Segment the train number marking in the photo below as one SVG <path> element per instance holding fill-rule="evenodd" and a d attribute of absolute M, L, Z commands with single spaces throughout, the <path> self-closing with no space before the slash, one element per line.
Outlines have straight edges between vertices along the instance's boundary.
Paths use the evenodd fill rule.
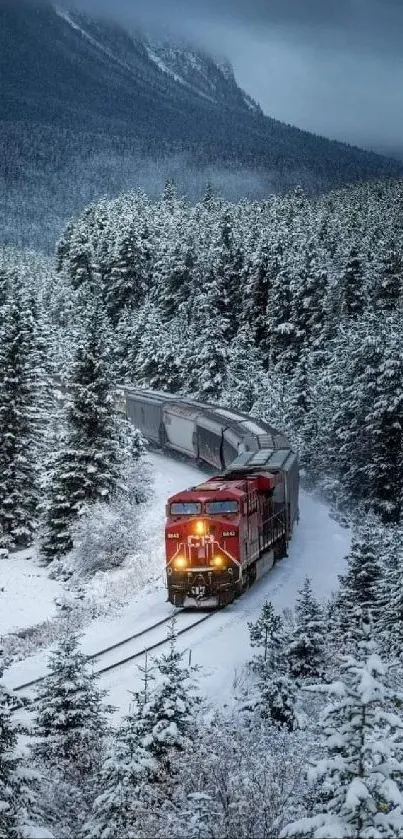
<path fill-rule="evenodd" d="M 222 534 L 224 538 L 227 537 L 228 537 L 236 536 L 236 531 L 234 530 L 230 530 L 226 531 L 223 531 L 223 534 Z"/>
<path fill-rule="evenodd" d="M 178 539 L 180 538 L 180 534 L 178 533 L 167 533 L 168 539 Z"/>

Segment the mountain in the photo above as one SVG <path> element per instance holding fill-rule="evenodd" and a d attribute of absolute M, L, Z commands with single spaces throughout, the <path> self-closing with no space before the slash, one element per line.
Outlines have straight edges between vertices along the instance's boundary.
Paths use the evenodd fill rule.
<path fill-rule="evenodd" d="M 102 194 L 138 186 L 155 191 L 167 176 L 174 175 L 179 181 L 179 187 L 190 195 L 200 192 L 208 178 L 230 197 L 265 195 L 300 184 L 312 191 L 352 181 L 401 174 L 401 163 L 337 142 L 333 142 L 279 122 L 264 115 L 258 105 L 237 85 L 231 66 L 187 45 L 156 42 L 137 32 L 129 32 L 112 21 L 94 18 L 47 3 L 24 0 L 2 0 L 0 38 L 1 109 L 0 176 L 8 197 L 1 200 L 7 241 L 34 242 L 38 234 L 49 246 L 68 215 Z"/>

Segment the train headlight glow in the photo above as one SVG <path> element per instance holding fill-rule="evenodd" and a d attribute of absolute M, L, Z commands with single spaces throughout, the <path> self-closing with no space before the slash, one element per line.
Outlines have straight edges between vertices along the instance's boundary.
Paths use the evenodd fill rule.
<path fill-rule="evenodd" d="M 196 520 L 195 524 L 194 525 L 194 530 L 197 535 L 204 535 L 205 533 L 205 522 L 202 520 Z"/>
<path fill-rule="evenodd" d="M 180 556 L 175 558 L 174 563 L 174 567 L 178 569 L 182 569 L 186 567 L 186 559 Z"/>
<path fill-rule="evenodd" d="M 216 555 L 215 557 L 214 555 L 212 562 L 215 567 L 223 567 L 224 563 L 224 560 L 222 556 Z"/>

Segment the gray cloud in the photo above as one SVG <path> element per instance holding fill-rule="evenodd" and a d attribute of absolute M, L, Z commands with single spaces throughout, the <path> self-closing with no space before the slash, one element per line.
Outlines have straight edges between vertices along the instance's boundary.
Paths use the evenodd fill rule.
<path fill-rule="evenodd" d="M 369 146 L 403 147 L 403 0 L 75 0 L 76 5 L 89 12 L 113 16 L 129 26 L 142 25 L 195 41 L 207 49 L 227 55 L 242 86 L 260 102 L 266 113 L 277 118 L 326 135 Z"/>

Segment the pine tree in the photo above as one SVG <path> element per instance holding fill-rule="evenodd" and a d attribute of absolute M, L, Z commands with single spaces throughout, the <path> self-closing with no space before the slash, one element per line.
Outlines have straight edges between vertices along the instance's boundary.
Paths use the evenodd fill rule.
<path fill-rule="evenodd" d="M 275 613 L 273 605 L 270 601 L 265 601 L 262 607 L 260 615 L 255 623 L 249 622 L 248 627 L 250 635 L 250 643 L 252 647 L 256 647 L 262 651 L 252 659 L 251 664 L 252 668 L 256 673 L 260 674 L 269 666 L 276 670 L 282 659 L 285 642 L 285 635 L 283 621 L 281 617 Z"/>
<path fill-rule="evenodd" d="M 251 662 L 252 668 L 259 675 L 257 688 L 258 696 L 257 702 L 262 718 L 270 720 L 272 724 L 292 730 L 296 727 L 295 700 L 295 688 L 289 676 L 286 655 L 286 635 L 281 617 L 275 614 L 272 604 L 266 601 L 262 608 L 261 614 L 255 624 L 248 624 L 250 632 L 251 645 L 262 648 L 262 652 L 257 655 Z"/>
<path fill-rule="evenodd" d="M 12 711 L 16 704 L 14 698 L 4 685 L 2 681 L 3 673 L 3 651 L 0 647 L 0 839 L 20 839 L 21 836 L 34 835 L 35 823 L 39 821 L 37 812 L 39 808 L 33 790 L 34 772 L 24 765 L 23 759 L 18 753 L 18 739 L 19 729 L 12 721 Z M 40 835 L 45 839 L 52 839 L 51 834 L 42 826 Z M 35 835 L 39 835 L 39 824 Z"/>
<path fill-rule="evenodd" d="M 227 370 L 227 380 L 226 391 L 222 399 L 228 407 L 245 412 L 249 412 L 258 397 L 264 370 L 261 365 L 258 351 L 253 344 L 251 338 L 246 329 L 242 328 L 230 346 L 228 352 L 229 360 Z"/>
<path fill-rule="evenodd" d="M 329 837 L 365 839 L 401 836 L 403 824 L 403 798 L 401 781 L 403 770 L 403 720 L 399 710 L 402 699 L 386 686 L 387 671 L 368 638 L 359 644 L 358 658 L 342 658 L 341 679 L 330 685 L 317 686 L 318 690 L 331 696 L 333 700 L 325 709 L 321 717 L 322 745 L 325 753 L 316 762 L 308 774 L 313 790 L 313 814 L 289 825 L 281 833 L 281 837 Z"/>
<path fill-rule="evenodd" d="M 171 754 L 177 751 L 182 752 L 191 739 L 196 710 L 200 700 L 196 694 L 193 679 L 194 668 L 186 667 L 183 662 L 184 653 L 177 651 L 176 618 L 173 614 L 171 621 L 167 638 L 169 646 L 168 652 L 162 655 L 156 660 L 158 681 L 147 710 L 147 714 L 150 721 L 154 721 L 147 741 L 147 745 L 151 753 L 160 763 L 163 767 L 165 772 L 169 773 L 171 765 Z"/>
<path fill-rule="evenodd" d="M 355 319 L 362 315 L 365 310 L 366 304 L 366 295 L 363 280 L 363 271 L 362 258 L 357 247 L 354 245 L 350 249 L 345 267 L 340 279 L 340 312 L 342 317 L 348 319 Z"/>
<path fill-rule="evenodd" d="M 102 752 L 107 729 L 106 713 L 111 710 L 108 706 L 103 706 L 103 699 L 107 693 L 98 688 L 96 675 L 92 670 L 86 658 L 79 648 L 79 636 L 67 629 L 54 651 L 50 655 L 48 664 L 49 672 L 39 688 L 35 704 L 36 718 L 34 733 L 36 740 L 34 752 L 48 767 L 64 765 L 69 766 L 83 779 L 92 775 L 96 769 Z"/>
<path fill-rule="evenodd" d="M 37 430 L 36 414 L 37 398 L 33 353 L 34 345 L 34 324 L 26 296 L 18 285 L 9 293 L 7 302 L 0 308 L 0 440 L 0 546 L 6 547 L 28 545 L 34 533 L 37 503 L 37 490 L 35 466 L 35 442 Z"/>
<path fill-rule="evenodd" d="M 392 311 L 396 309 L 403 295 L 403 265 L 401 256 L 395 242 L 391 241 L 382 249 L 380 261 L 376 263 L 376 277 L 374 283 L 373 296 L 376 308 L 384 312 L 388 310 Z"/>
<path fill-rule="evenodd" d="M 347 559 L 348 564 L 347 573 L 339 577 L 340 587 L 338 595 L 336 612 L 337 620 L 334 631 L 338 637 L 346 646 L 354 648 L 355 644 L 362 638 L 363 627 L 373 621 L 376 628 L 379 616 L 381 575 L 380 557 L 381 553 L 381 542 L 377 538 L 376 518 L 368 517 L 357 529 L 353 536 L 351 549 Z"/>
<path fill-rule="evenodd" d="M 150 808 L 158 803 L 158 784 L 160 777 L 160 765 L 151 752 L 149 746 L 154 717 L 149 713 L 151 698 L 150 683 L 154 680 L 153 669 L 149 666 L 147 654 L 144 668 L 140 668 L 142 672 L 143 688 L 133 696 L 129 712 L 124 718 L 115 735 L 97 775 L 96 782 L 97 794 L 93 801 L 92 812 L 80 833 L 80 839 L 114 839 L 118 836 L 133 835 L 138 825 L 143 823 Z"/>
<path fill-rule="evenodd" d="M 298 679 L 306 679 L 319 678 L 323 676 L 327 661 L 325 640 L 326 628 L 323 612 L 313 595 L 310 579 L 306 578 L 297 600 L 295 612 L 295 626 L 292 637 L 287 649 L 287 659 L 291 676 Z"/>
<path fill-rule="evenodd" d="M 84 506 L 99 500 L 106 502 L 114 495 L 119 477 L 121 459 L 124 453 L 118 449 L 122 423 L 114 411 L 112 385 L 105 357 L 103 319 L 99 309 L 94 311 L 88 319 L 87 334 L 78 347 L 69 387 L 66 438 L 56 460 L 49 490 L 49 507 L 47 515 L 46 530 L 42 545 L 42 554 L 48 560 L 61 556 L 72 548 L 70 525 L 78 517 Z"/>
<path fill-rule="evenodd" d="M 389 659 L 397 658 L 401 660 L 403 652 L 403 559 L 402 555 L 403 535 L 403 530 L 401 526 L 394 526 L 384 530 L 382 541 L 384 559 L 380 584 L 379 605 L 379 630 L 382 646 Z"/>

